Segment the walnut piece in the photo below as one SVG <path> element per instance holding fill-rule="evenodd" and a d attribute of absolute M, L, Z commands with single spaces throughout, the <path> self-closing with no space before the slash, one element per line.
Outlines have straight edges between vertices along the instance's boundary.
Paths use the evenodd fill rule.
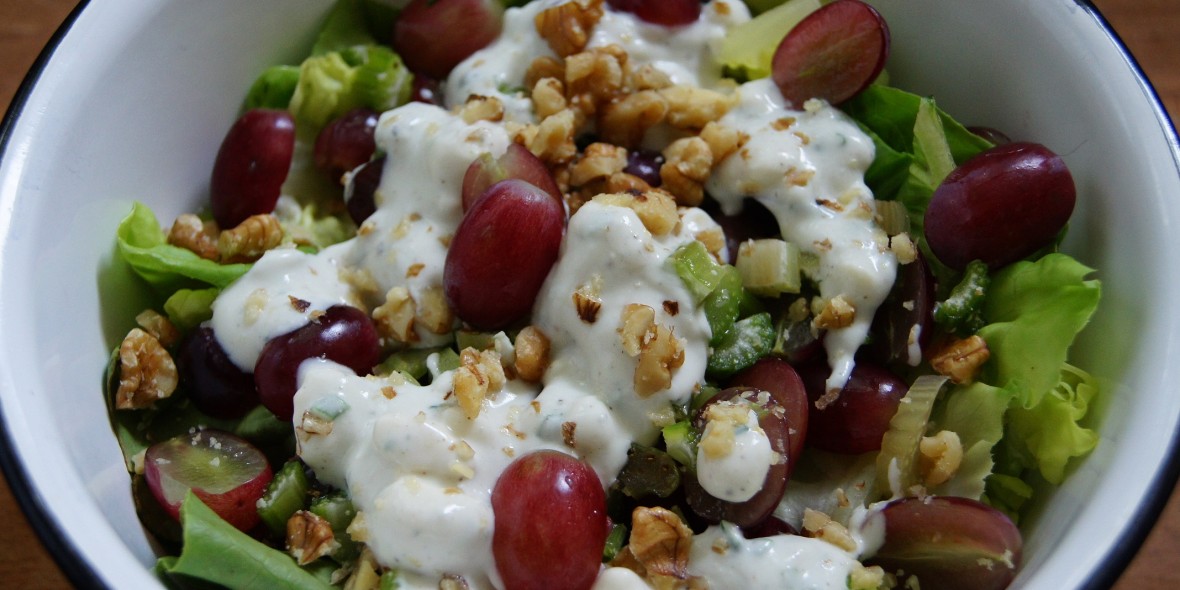
<path fill-rule="evenodd" d="M 550 363 L 550 340 L 542 331 L 531 325 L 522 329 L 518 334 L 514 344 L 515 352 L 514 367 L 517 374 L 522 380 L 532 383 L 540 382 Z"/>
<path fill-rule="evenodd" d="M 956 384 L 971 383 L 982 367 L 991 356 L 986 341 L 978 335 L 973 335 L 965 339 L 953 341 L 941 348 L 930 360 L 931 366 L 937 373 L 947 376 Z"/>
<path fill-rule="evenodd" d="M 286 542 L 287 550 L 296 560 L 301 565 L 305 565 L 332 553 L 339 547 L 339 542 L 335 540 L 331 524 L 325 519 L 315 514 L 305 510 L 298 510 L 288 520 L 286 526 Z"/>
<path fill-rule="evenodd" d="M 179 332 L 168 318 L 151 309 L 147 309 L 136 316 L 136 322 L 142 329 L 150 334 L 158 340 L 162 346 L 168 347 L 179 340 L 180 336 Z"/>
<path fill-rule="evenodd" d="M 586 147 L 581 156 L 570 166 L 570 184 L 574 186 L 582 186 L 593 180 L 609 177 L 614 174 L 622 172 L 627 164 L 628 157 L 627 150 L 622 147 L 599 142 L 595 142 Z"/>
<path fill-rule="evenodd" d="M 626 96 L 618 100 L 603 106 L 599 113 L 598 130 L 604 141 L 628 148 L 638 147 L 648 129 L 664 121 L 669 109 L 668 102 L 658 92 L 651 90 L 643 90 Z"/>
<path fill-rule="evenodd" d="M 661 507 L 638 507 L 632 513 L 632 528 L 629 538 L 629 548 L 632 555 L 646 570 L 649 575 L 654 574 L 673 577 L 680 580 L 688 578 L 687 564 L 692 543 L 692 531 L 673 511 Z"/>
<path fill-rule="evenodd" d="M 661 166 L 660 173 L 663 183 L 661 187 L 674 195 L 677 203 L 682 206 L 696 206 L 702 202 L 704 194 L 704 184 L 710 176 L 712 167 L 715 162 L 714 156 L 708 143 L 700 137 L 689 137 L 676 140 L 664 149 L 665 163 Z"/>
<path fill-rule="evenodd" d="M 266 214 L 249 216 L 233 229 L 222 231 L 218 237 L 217 248 L 222 261 L 251 261 L 261 257 L 263 253 L 278 246 L 282 242 L 283 234 L 282 226 L 274 215 Z"/>
<path fill-rule="evenodd" d="M 173 359 L 157 338 L 139 328 L 134 328 L 126 336 L 119 348 L 119 385 L 115 395 L 115 404 L 117 409 L 142 409 L 150 407 L 158 400 L 168 398 L 175 390 L 178 383 L 177 369 Z"/>
<path fill-rule="evenodd" d="M 543 119 L 536 129 L 536 134 L 527 144 L 528 149 L 541 160 L 550 165 L 567 163 L 576 155 L 577 149 L 574 140 L 576 125 L 576 118 L 572 109 L 567 108 Z"/>
<path fill-rule="evenodd" d="M 595 196 L 593 201 L 608 205 L 626 207 L 632 209 L 648 231 L 654 236 L 661 236 L 666 235 L 673 231 L 680 220 L 675 201 L 666 193 L 654 190 L 636 195 L 629 193 L 606 193 Z"/>
<path fill-rule="evenodd" d="M 641 304 L 633 303 L 625 306 L 622 312 L 620 325 L 617 331 L 620 336 L 622 347 L 625 353 L 632 357 L 637 357 L 641 352 L 649 333 L 654 325 L 655 311 L 652 307 Z"/>
<path fill-rule="evenodd" d="M 166 243 L 192 251 L 202 258 L 215 261 L 219 260 L 219 254 L 217 244 L 217 235 L 219 231 L 216 222 L 203 222 L 197 215 L 186 213 L 177 217 L 168 234 Z"/>
<path fill-rule="evenodd" d="M 601 293 L 601 277 L 595 274 L 588 283 L 582 285 L 574 292 L 572 297 L 576 312 L 581 320 L 587 324 L 591 324 L 595 323 L 602 306 Z"/>
<path fill-rule="evenodd" d="M 504 113 L 504 109 L 502 101 L 495 97 L 490 97 L 479 95 L 471 95 L 461 109 L 459 115 L 469 125 L 481 121 L 499 122 L 503 119 Z"/>
<path fill-rule="evenodd" d="M 957 472 L 961 464 L 963 456 L 963 450 L 959 436 L 955 432 L 943 430 L 930 437 L 923 437 L 919 443 L 919 467 L 924 476 L 924 484 L 928 489 L 950 480 Z"/>
<path fill-rule="evenodd" d="M 557 77 L 543 77 L 532 86 L 532 98 L 537 117 L 542 120 L 565 109 L 569 106 L 565 96 L 564 85 Z"/>
<path fill-rule="evenodd" d="M 447 302 L 444 289 L 440 286 L 433 286 L 425 289 L 420 293 L 420 300 L 416 305 L 415 323 L 436 334 L 449 334 L 454 326 L 455 318 L 454 314 Z"/>
<path fill-rule="evenodd" d="M 827 514 L 807 508 L 804 512 L 802 525 L 807 536 L 823 540 L 848 552 L 856 551 L 857 545 L 846 527 L 830 518 Z"/>
<path fill-rule="evenodd" d="M 736 94 L 727 95 L 716 91 L 689 85 L 676 85 L 659 90 L 660 94 L 667 100 L 669 107 L 667 122 L 675 128 L 699 130 L 708 124 L 721 118 L 737 101 Z"/>
<path fill-rule="evenodd" d="M 589 41 L 590 32 L 603 15 L 602 0 L 575 0 L 545 10 L 537 14 L 534 21 L 537 32 L 558 56 L 565 57 L 581 51 Z"/>
<path fill-rule="evenodd" d="M 821 329 L 836 329 L 848 327 L 854 322 L 856 315 L 856 308 L 840 294 L 826 302 L 813 321 L 815 327 Z"/>
<path fill-rule="evenodd" d="M 470 420 L 477 418 L 482 408 L 483 401 L 491 394 L 498 392 L 502 387 L 506 379 L 499 353 L 493 350 L 480 351 L 468 346 L 460 354 L 460 366 L 453 372 L 453 391 L 464 416 Z"/>
<path fill-rule="evenodd" d="M 417 305 L 407 289 L 401 286 L 392 288 L 387 292 L 385 303 L 375 309 L 371 315 L 381 335 L 401 343 L 411 343 L 417 341 L 419 337 L 414 329 L 414 324 L 417 313 Z"/>
<path fill-rule="evenodd" d="M 652 331 L 650 331 L 640 352 L 633 380 L 636 393 L 642 397 L 647 397 L 671 386 L 673 371 L 683 365 L 685 359 L 683 343 L 670 329 L 657 323 Z"/>

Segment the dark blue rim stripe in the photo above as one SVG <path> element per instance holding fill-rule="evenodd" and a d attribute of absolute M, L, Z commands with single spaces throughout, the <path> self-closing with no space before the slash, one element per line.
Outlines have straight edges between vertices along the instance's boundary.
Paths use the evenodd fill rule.
<path fill-rule="evenodd" d="M 106 589 L 96 571 L 82 557 L 41 502 L 40 497 L 33 489 L 23 465 L 14 454 L 4 418 L 0 415 L 0 468 L 26 517 L 48 551 L 73 585 L 80 588 Z M 1114 549 L 1083 587 L 1087 590 L 1110 589 L 1137 553 L 1156 523 L 1180 477 L 1180 429 L 1172 434 L 1165 463 L 1159 471 L 1129 524 L 1113 545 Z M 62 40 L 78 17 L 89 4 L 89 0 L 80 0 L 78 6 L 73 10 L 54 34 L 25 77 L 0 124 L 0 158 L 2 158 L 12 130 L 30 95 L 36 82 Z M 1180 174 L 1180 144 L 1175 127 L 1157 93 L 1148 80 L 1141 67 L 1097 7 L 1088 0 L 1076 0 L 1079 6 L 1086 10 L 1120 50 L 1157 112 L 1160 124 L 1172 147 L 1174 161 Z"/>
<path fill-rule="evenodd" d="M 1180 478 L 1180 426 L 1171 435 L 1164 463 L 1157 472 L 1146 493 L 1129 522 L 1112 545 L 1112 549 L 1081 588 L 1084 590 L 1105 590 L 1112 587 L 1133 559 L 1156 524 Z M 1176 171 L 1180 175 L 1180 142 L 1173 122 L 1154 87 L 1150 83 L 1140 65 L 1100 11 L 1090 0 L 1076 0 L 1077 4 L 1089 13 L 1095 21 L 1115 44 L 1132 70 L 1142 90 L 1157 112 L 1157 120 L 1169 143 Z"/>
<path fill-rule="evenodd" d="M 18 504 L 24 513 L 29 523 L 61 570 L 75 587 L 87 589 L 102 589 L 107 588 L 96 571 L 82 556 L 43 503 L 41 497 L 33 487 L 23 464 L 13 451 L 13 445 L 7 427 L 7 419 L 0 414 L 0 467 Z M 89 0 L 80 0 L 51 38 L 32 65 L 15 94 L 0 125 L 0 159 L 2 159 L 18 119 L 31 95 L 37 81 L 51 59 L 53 54 L 71 27 L 89 3 Z"/>

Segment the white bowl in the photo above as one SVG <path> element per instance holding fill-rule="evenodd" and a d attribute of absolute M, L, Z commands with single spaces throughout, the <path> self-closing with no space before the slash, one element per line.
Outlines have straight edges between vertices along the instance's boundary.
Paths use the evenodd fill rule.
<path fill-rule="evenodd" d="M 110 349 L 119 341 L 143 300 L 123 288 L 129 273 L 114 257 L 114 229 L 134 200 L 146 201 L 165 220 L 196 206 L 204 198 L 212 159 L 249 83 L 267 65 L 299 59 L 331 0 L 114 0 L 84 6 L 73 14 L 15 100 L 0 132 L 0 411 L 3 415 L 0 460 L 14 492 L 71 581 L 80 586 L 131 588 L 160 586 L 148 571 L 155 559 L 151 544 L 136 519 L 122 458 L 106 417 L 99 381 Z M 1176 481 L 1180 397 L 1172 394 L 1180 378 L 1180 306 L 1180 268 L 1160 252 L 1180 226 L 1180 150 L 1174 129 L 1141 72 L 1095 10 L 1074 0 L 878 0 L 893 32 L 892 79 L 897 86 L 932 96 L 961 120 L 1001 128 L 1014 137 L 1034 139 L 1063 154 L 1077 181 L 1080 199 L 1065 249 L 1098 270 L 1105 287 L 1102 305 L 1075 351 L 1078 363 L 1113 384 L 1100 428 L 1102 441 L 1037 515 L 1026 532 L 1025 564 L 1014 587 L 1047 589 L 1103 587 L 1112 583 L 1141 543 Z"/>

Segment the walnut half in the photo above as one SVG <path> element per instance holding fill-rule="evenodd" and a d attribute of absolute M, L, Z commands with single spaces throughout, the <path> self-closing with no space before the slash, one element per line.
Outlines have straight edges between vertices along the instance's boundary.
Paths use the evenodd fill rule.
<path fill-rule="evenodd" d="M 178 383 L 177 368 L 171 356 L 157 338 L 139 328 L 135 328 L 130 331 L 121 344 L 119 350 L 119 385 L 115 397 L 116 409 L 142 409 L 150 407 L 158 400 L 168 398 L 175 390 Z"/>

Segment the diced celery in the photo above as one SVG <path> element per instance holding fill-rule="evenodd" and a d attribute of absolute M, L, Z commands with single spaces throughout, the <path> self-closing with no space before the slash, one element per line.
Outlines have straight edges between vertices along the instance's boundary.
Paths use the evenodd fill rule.
<path fill-rule="evenodd" d="M 725 36 L 717 55 L 718 62 L 730 70 L 744 71 L 746 79 L 758 79 L 770 75 L 772 58 L 778 46 L 789 31 L 809 14 L 820 7 L 820 0 L 789 0 L 774 7 L 745 23 L 734 28 Z M 773 0 L 757 0 L 751 4 L 752 8 L 764 10 L 774 4 Z"/>
<path fill-rule="evenodd" d="M 629 532 L 626 526 L 622 524 L 614 524 L 605 542 L 602 561 L 607 564 L 614 559 L 628 542 Z"/>
<path fill-rule="evenodd" d="M 724 266 L 717 263 L 708 252 L 703 244 L 694 240 L 676 250 L 669 258 L 670 263 L 693 297 L 695 303 L 701 303 L 720 284 L 724 274 Z"/>
<path fill-rule="evenodd" d="M 886 496 L 907 490 L 918 481 L 917 466 L 920 440 L 924 436 L 934 403 L 948 378 L 937 375 L 924 375 L 917 378 L 902 400 L 890 422 L 889 428 L 883 436 L 880 453 L 877 458 L 877 488 Z M 898 481 L 892 481 L 895 472 Z M 894 484 L 899 487 L 893 489 Z"/>
<path fill-rule="evenodd" d="M 258 513 L 264 523 L 273 533 L 282 534 L 286 531 L 287 522 L 292 515 L 306 506 L 309 483 L 302 463 L 295 458 L 285 464 L 272 479 L 263 495 L 258 502 Z"/>
<path fill-rule="evenodd" d="M 244 106 L 246 110 L 257 108 L 280 109 L 287 109 L 298 83 L 300 70 L 298 66 L 285 65 L 271 66 L 261 74 L 251 86 L 247 93 Z"/>
<path fill-rule="evenodd" d="M 316 399 L 308 410 L 311 415 L 326 421 L 332 421 L 349 410 L 350 406 L 343 398 L 336 396 L 326 396 Z"/>
<path fill-rule="evenodd" d="M 692 425 L 690 420 L 684 420 L 662 428 L 662 433 L 668 455 L 691 471 L 695 470 L 695 457 L 700 434 Z"/>
<path fill-rule="evenodd" d="M 733 329 L 720 345 L 715 346 L 707 364 L 707 373 L 714 378 L 728 377 L 752 365 L 771 351 L 775 341 L 775 328 L 769 313 L 760 313 L 736 322 Z"/>
<path fill-rule="evenodd" d="M 459 367 L 460 362 L 458 353 L 454 350 L 448 347 L 438 350 L 435 360 L 435 365 L 439 373 L 453 370 Z"/>
<path fill-rule="evenodd" d="M 720 279 L 716 287 L 703 301 L 702 307 L 711 330 L 710 345 L 717 345 L 729 334 L 740 315 L 743 296 L 742 279 L 738 270 L 728 265 L 720 266 Z"/>
<path fill-rule="evenodd" d="M 933 319 L 938 323 L 962 335 L 974 333 L 985 325 L 982 315 L 990 280 L 986 263 L 975 259 L 966 266 L 961 280 L 951 291 L 946 300 L 936 303 L 933 313 Z"/>
<path fill-rule="evenodd" d="M 496 334 L 485 332 L 478 332 L 467 330 L 460 330 L 455 333 L 456 343 L 457 350 L 463 350 L 467 348 L 473 348 L 477 350 L 489 350 L 495 348 L 495 340 Z"/>
<path fill-rule="evenodd" d="M 378 590 L 397 590 L 401 587 L 398 581 L 398 570 L 389 570 L 381 574 Z"/>
<path fill-rule="evenodd" d="M 743 242 L 739 248 L 736 266 L 741 275 L 743 286 L 756 295 L 774 297 L 784 293 L 798 293 L 801 287 L 800 264 L 800 250 L 796 245 L 779 239 L 762 239 Z"/>
<path fill-rule="evenodd" d="M 419 381 L 428 373 L 427 362 L 427 357 L 431 354 L 442 351 L 440 348 L 428 348 L 426 349 L 408 349 L 395 352 L 385 359 L 377 368 L 375 372 L 380 375 L 387 375 L 397 372 L 405 374 L 412 377 L 414 381 Z"/>
<path fill-rule="evenodd" d="M 690 409 L 694 412 L 702 407 L 719 392 L 722 390 L 718 387 L 706 384 L 701 387 L 699 392 L 694 394 L 691 401 Z"/>
<path fill-rule="evenodd" d="M 360 547 L 347 532 L 348 527 L 356 516 L 357 512 L 350 499 L 342 491 L 320 497 L 312 502 L 308 510 L 312 513 L 326 520 L 331 526 L 335 540 L 340 544 L 339 548 L 331 554 L 333 559 L 341 563 L 346 563 L 356 558 L 360 552 Z"/>

